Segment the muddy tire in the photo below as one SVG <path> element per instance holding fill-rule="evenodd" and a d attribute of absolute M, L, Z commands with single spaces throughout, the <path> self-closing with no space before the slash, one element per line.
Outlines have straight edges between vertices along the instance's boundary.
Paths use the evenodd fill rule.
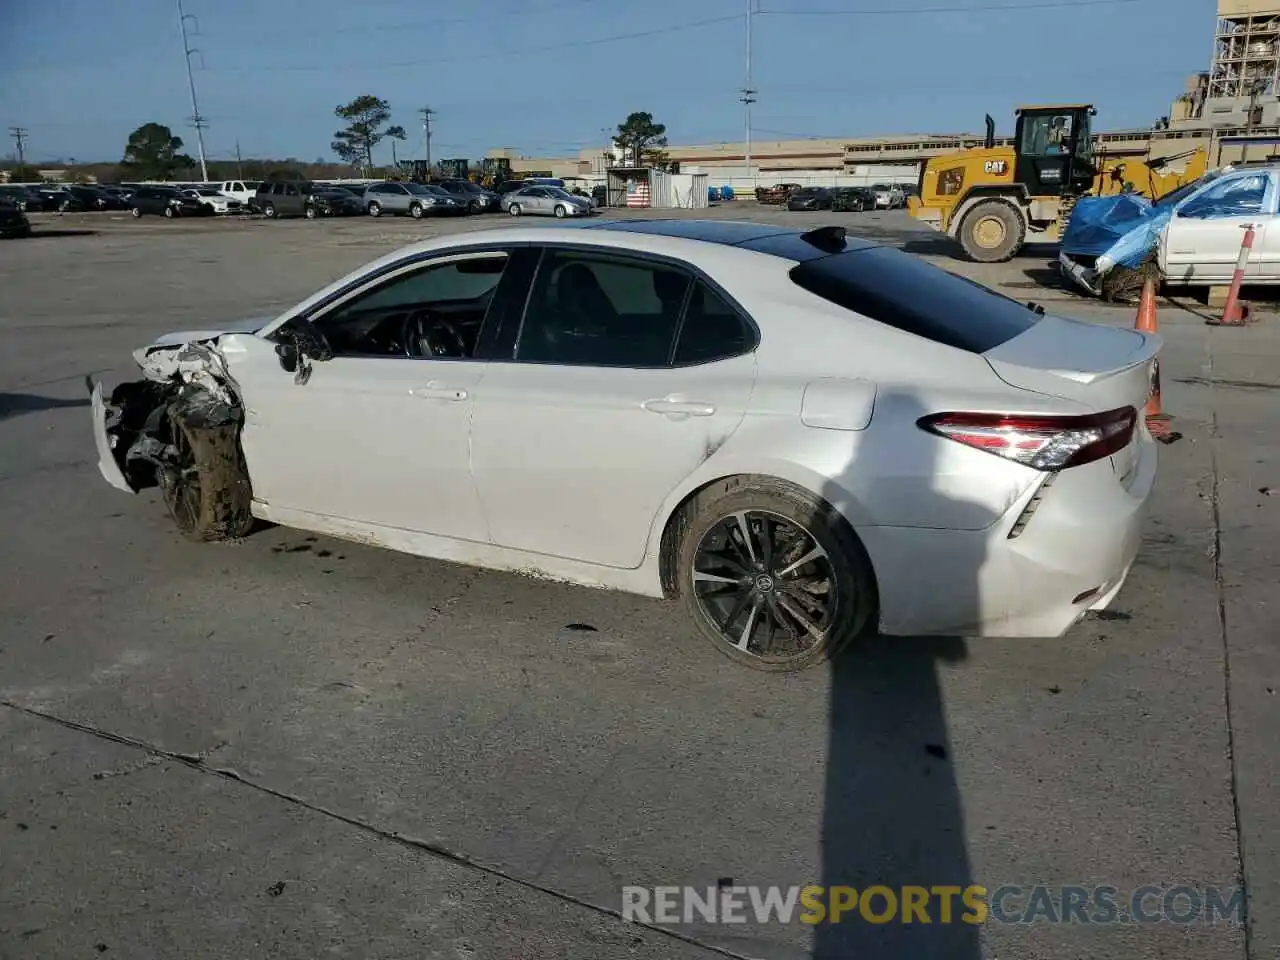
<path fill-rule="evenodd" d="M 967 256 L 976 262 L 987 263 L 1007 262 L 1021 250 L 1025 239 L 1026 225 L 1020 212 L 1011 204 L 1002 200 L 986 200 L 978 203 L 964 216 L 958 235 L 958 239 Z"/>
<path fill-rule="evenodd" d="M 670 534 L 674 551 L 674 588 L 698 632 L 722 653 L 744 666 L 768 672 L 796 672 L 829 660 L 860 635 L 878 624 L 878 606 L 874 575 L 863 545 L 842 517 L 819 497 L 785 482 L 769 478 L 743 476 L 719 480 L 697 495 L 674 521 Z"/>
<path fill-rule="evenodd" d="M 1100 293 L 1104 301 L 1118 303 L 1132 303 L 1139 300 L 1146 278 L 1154 279 L 1158 291 L 1163 280 L 1156 257 L 1152 253 L 1136 268 L 1130 268 L 1117 265 L 1102 279 Z"/>
<path fill-rule="evenodd" d="M 179 530 L 185 537 L 197 541 L 225 540 L 244 536 L 253 528 L 254 520 L 250 512 L 251 488 L 238 441 L 239 425 L 234 423 L 198 428 L 188 425 L 171 409 L 169 413 L 170 440 L 178 452 L 172 467 L 160 473 L 160 487 L 166 507 Z"/>

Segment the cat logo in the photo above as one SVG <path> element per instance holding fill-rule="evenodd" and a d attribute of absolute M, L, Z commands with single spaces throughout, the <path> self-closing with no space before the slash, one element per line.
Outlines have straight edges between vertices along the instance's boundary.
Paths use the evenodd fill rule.
<path fill-rule="evenodd" d="M 984 172 L 989 174 L 1004 175 L 1008 169 L 1007 161 L 999 160 L 985 162 L 984 167 Z"/>

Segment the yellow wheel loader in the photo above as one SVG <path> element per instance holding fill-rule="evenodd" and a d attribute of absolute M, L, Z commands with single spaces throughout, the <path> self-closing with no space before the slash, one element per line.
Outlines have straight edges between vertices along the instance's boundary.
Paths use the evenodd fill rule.
<path fill-rule="evenodd" d="M 1175 157 L 1149 162 L 1139 158 L 1095 156 L 1091 125 L 1095 112 L 1091 104 L 1023 107 L 1017 111 L 1013 146 L 995 146 L 994 122 L 988 115 L 985 147 L 958 151 L 928 160 L 920 171 L 919 196 L 910 198 L 909 210 L 914 218 L 955 239 L 968 257 L 979 262 L 1004 262 L 1017 255 L 1025 243 L 1057 243 L 1077 200 L 1084 195 L 1109 195 L 1129 191 L 1156 198 L 1206 172 L 1208 154 L 1203 148 Z M 1186 160 L 1182 172 L 1166 172 L 1171 161 Z"/>

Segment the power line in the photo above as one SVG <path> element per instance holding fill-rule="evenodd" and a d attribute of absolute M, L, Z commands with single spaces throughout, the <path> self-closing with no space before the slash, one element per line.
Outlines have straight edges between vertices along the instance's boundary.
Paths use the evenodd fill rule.
<path fill-rule="evenodd" d="M 469 63 L 487 60 L 502 60 L 554 51 L 598 45 L 656 36 L 741 20 L 741 14 L 674 24 L 663 27 L 598 38 L 532 47 L 527 46 L 514 50 L 507 50 L 486 54 L 471 53 L 447 58 L 431 58 L 361 65 L 343 62 L 344 69 L 389 69 L 453 63 Z M 221 72 L 251 73 L 266 72 L 331 72 L 333 68 L 328 65 L 287 65 L 228 69 Z"/>
<path fill-rule="evenodd" d="M 16 142 L 17 156 L 18 164 L 21 165 L 25 163 L 25 152 L 24 154 L 25 141 L 28 135 L 28 129 L 18 126 L 11 126 L 9 129 L 9 134 Z"/>
<path fill-rule="evenodd" d="M 815 9 L 757 10 L 758 15 L 777 16 L 866 16 L 992 12 L 1029 12 L 1048 9 L 1078 8 L 1100 6 L 1114 6 L 1157 1 L 1153 0 L 1050 0 L 1050 2 L 1029 4 L 1015 3 L 990 3 L 959 6 L 909 7 L 891 7 L 871 9 Z"/>
<path fill-rule="evenodd" d="M 413 21 L 394 23 L 376 23 L 344 25 L 341 32 L 345 35 L 353 33 L 400 31 L 481 22 L 493 24 L 493 13 L 475 16 L 442 18 L 423 21 Z M 559 2 L 532 8 L 523 8 L 502 13 L 503 20 L 534 15 L 540 15 L 552 11 L 598 3 L 601 0 L 563 0 Z M 313 31 L 289 31 L 289 38 L 316 36 L 332 37 L 334 33 L 332 28 Z"/>

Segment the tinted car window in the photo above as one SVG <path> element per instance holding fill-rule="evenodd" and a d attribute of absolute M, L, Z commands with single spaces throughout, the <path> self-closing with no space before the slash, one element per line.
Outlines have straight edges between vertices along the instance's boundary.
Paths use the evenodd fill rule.
<path fill-rule="evenodd" d="M 1039 315 L 1021 303 L 998 294 L 974 282 L 956 276 L 903 252 L 881 247 L 873 247 L 830 256 L 800 264 L 789 272 L 793 281 L 806 290 L 833 303 L 900 330 L 974 353 L 983 353 L 1023 333 L 1038 321 Z"/>
<path fill-rule="evenodd" d="M 753 346 L 754 335 L 735 308 L 707 284 L 698 280 L 693 290 L 680 331 L 675 356 L 675 364 L 692 364 L 727 358 L 748 352 Z"/>
<path fill-rule="evenodd" d="M 565 251 L 547 251 L 539 266 L 519 337 L 516 357 L 521 361 L 600 366 L 653 367 L 667 364 L 690 278 L 682 271 L 653 263 L 621 257 Z"/>

